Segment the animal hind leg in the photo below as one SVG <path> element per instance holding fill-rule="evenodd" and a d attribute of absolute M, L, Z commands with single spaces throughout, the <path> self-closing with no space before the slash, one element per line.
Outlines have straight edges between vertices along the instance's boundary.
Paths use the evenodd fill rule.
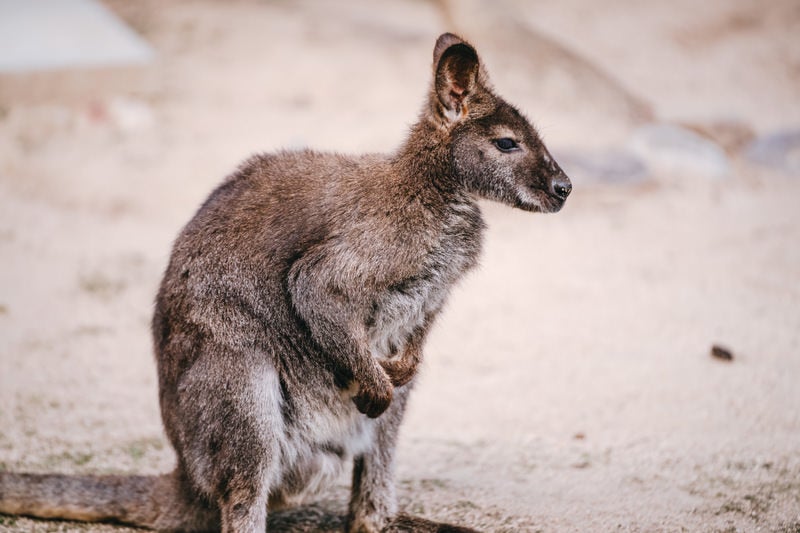
<path fill-rule="evenodd" d="M 179 454 L 193 485 L 218 507 L 223 533 L 246 532 L 263 533 L 266 529 L 267 505 L 270 486 L 276 480 L 279 467 L 279 440 L 281 431 L 280 403 L 282 401 L 277 371 L 264 360 L 263 354 L 237 353 L 226 347 L 214 346 L 206 352 L 211 356 L 199 360 L 184 378 L 178 391 L 182 441 Z"/>
<path fill-rule="evenodd" d="M 355 458 L 354 465 L 351 497 L 346 529 L 347 533 L 378 533 L 392 521 L 397 513 L 394 473 L 394 459 L 398 430 L 405 412 L 406 402 L 412 384 L 396 389 L 394 400 L 387 411 L 376 422 L 376 441 L 374 447 L 364 454 Z"/>

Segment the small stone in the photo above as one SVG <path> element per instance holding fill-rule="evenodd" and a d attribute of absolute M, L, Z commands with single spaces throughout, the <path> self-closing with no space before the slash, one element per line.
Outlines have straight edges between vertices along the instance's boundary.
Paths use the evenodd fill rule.
<path fill-rule="evenodd" d="M 656 172 L 672 176 L 704 177 L 712 179 L 726 178 L 732 174 L 732 169 L 728 156 L 718 144 L 686 128 L 670 124 L 655 123 L 641 127 L 632 134 L 627 144 L 632 153 L 644 160 L 646 164 Z"/>
<path fill-rule="evenodd" d="M 716 345 L 712 345 L 711 352 L 711 356 L 718 359 L 726 361 L 733 361 L 733 356 L 732 352 L 728 349 L 719 345 L 714 344 Z"/>
<path fill-rule="evenodd" d="M 641 182 L 646 180 L 648 176 L 647 168 L 642 160 L 629 152 L 617 150 L 600 152 L 577 152 L 567 151 L 554 153 L 555 159 L 574 183 L 579 184 L 628 184 Z"/>
<path fill-rule="evenodd" d="M 728 154 L 733 155 L 738 153 L 755 138 L 755 134 L 751 126 L 744 122 L 733 119 L 720 119 L 704 122 L 698 122 L 682 123 L 681 125 L 699 134 L 704 137 L 713 141 L 723 148 Z"/>
<path fill-rule="evenodd" d="M 774 168 L 791 175 L 800 175 L 800 129 L 777 132 L 757 138 L 748 145 L 745 153 L 748 160 L 754 163 Z"/>

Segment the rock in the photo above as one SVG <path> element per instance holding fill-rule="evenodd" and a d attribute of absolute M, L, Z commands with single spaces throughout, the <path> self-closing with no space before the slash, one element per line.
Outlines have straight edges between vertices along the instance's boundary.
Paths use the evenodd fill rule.
<path fill-rule="evenodd" d="M 636 155 L 642 158 L 651 169 L 658 173 L 673 176 L 700 176 L 712 179 L 727 178 L 732 172 L 730 161 L 724 150 L 716 143 L 688 129 L 669 124 L 649 124 L 634 131 L 627 143 L 629 149 Z"/>
<path fill-rule="evenodd" d="M 755 138 L 755 133 L 750 125 L 744 122 L 733 119 L 718 119 L 704 122 L 698 122 L 682 123 L 681 126 L 695 132 L 719 145 L 730 155 L 737 154 Z"/>
<path fill-rule="evenodd" d="M 714 344 L 711 348 L 711 356 L 717 359 L 725 361 L 733 361 L 733 353 L 728 349 L 718 344 Z"/>
<path fill-rule="evenodd" d="M 800 130 L 790 130 L 777 132 L 757 138 L 749 144 L 744 154 L 748 160 L 754 163 L 774 168 L 791 175 L 800 175 Z"/>
<path fill-rule="evenodd" d="M 648 169 L 642 160 L 629 152 L 617 150 L 600 152 L 556 152 L 554 155 L 559 164 L 574 183 L 581 184 L 629 184 L 645 181 L 648 177 Z"/>

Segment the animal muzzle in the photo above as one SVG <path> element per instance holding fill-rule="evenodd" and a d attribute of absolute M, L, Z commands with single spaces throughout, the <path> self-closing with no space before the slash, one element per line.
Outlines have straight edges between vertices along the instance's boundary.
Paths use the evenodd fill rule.
<path fill-rule="evenodd" d="M 572 190 L 572 185 L 570 180 L 562 171 L 555 175 L 549 179 L 549 190 L 551 194 L 563 201 L 568 197 Z"/>

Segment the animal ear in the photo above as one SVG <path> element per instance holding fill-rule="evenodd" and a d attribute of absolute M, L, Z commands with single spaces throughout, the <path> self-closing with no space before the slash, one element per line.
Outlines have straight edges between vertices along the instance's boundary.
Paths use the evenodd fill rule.
<path fill-rule="evenodd" d="M 445 33 L 438 38 L 434 50 L 434 62 L 435 76 L 434 87 L 436 99 L 434 110 L 448 122 L 454 122 L 467 114 L 466 100 L 476 90 L 479 72 L 479 61 L 477 53 L 474 48 L 459 37 L 453 34 Z"/>

